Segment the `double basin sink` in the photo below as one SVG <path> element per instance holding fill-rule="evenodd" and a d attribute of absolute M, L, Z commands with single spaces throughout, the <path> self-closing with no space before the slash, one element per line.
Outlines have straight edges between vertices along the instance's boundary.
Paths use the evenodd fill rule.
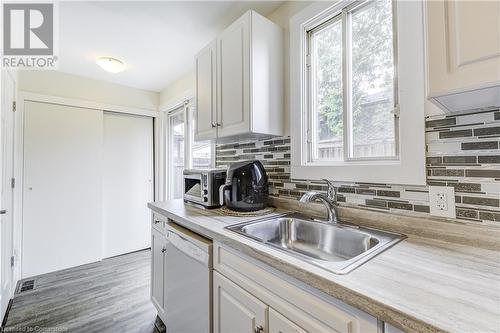
<path fill-rule="evenodd" d="M 227 229 L 281 251 L 337 274 L 345 274 L 407 237 L 403 235 L 386 232 L 374 229 L 342 224 L 333 224 L 315 220 L 296 214 L 292 214 L 284 216 L 242 223 L 226 227 Z"/>

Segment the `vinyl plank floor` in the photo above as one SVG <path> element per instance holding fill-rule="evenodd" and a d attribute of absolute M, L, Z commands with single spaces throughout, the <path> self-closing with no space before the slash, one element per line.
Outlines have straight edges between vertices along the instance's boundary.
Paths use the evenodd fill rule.
<path fill-rule="evenodd" d="M 16 293 L 4 328 L 6 332 L 28 332 L 33 331 L 58 332 L 105 332 L 160 333 L 155 325 L 156 317 L 156 310 L 150 300 L 150 250 L 146 250 L 107 259 L 98 262 L 33 277 L 35 284 L 34 290 Z"/>

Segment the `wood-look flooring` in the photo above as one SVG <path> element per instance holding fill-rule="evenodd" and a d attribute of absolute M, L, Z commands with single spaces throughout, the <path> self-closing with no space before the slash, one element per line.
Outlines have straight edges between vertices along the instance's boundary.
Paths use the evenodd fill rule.
<path fill-rule="evenodd" d="M 5 332 L 109 332 L 154 333 L 159 332 L 155 325 L 156 311 L 150 300 L 150 250 L 145 250 L 104 260 L 100 262 L 89 264 L 34 277 L 35 281 L 35 286 L 34 290 L 16 294 L 6 320 Z"/>

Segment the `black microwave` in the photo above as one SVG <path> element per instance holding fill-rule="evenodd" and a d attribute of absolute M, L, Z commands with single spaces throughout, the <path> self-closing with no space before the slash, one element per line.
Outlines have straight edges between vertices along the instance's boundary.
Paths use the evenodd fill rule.
<path fill-rule="evenodd" d="M 219 190 L 220 186 L 224 185 L 226 180 L 226 169 L 187 169 L 183 171 L 184 185 L 184 192 L 183 197 L 184 201 L 196 204 L 201 205 L 207 208 L 216 208 L 220 207 Z"/>

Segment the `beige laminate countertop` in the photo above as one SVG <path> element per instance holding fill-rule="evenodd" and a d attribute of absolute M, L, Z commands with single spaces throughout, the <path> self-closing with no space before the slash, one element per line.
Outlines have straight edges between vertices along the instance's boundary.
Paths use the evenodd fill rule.
<path fill-rule="evenodd" d="M 319 290 L 366 312 L 386 322 L 409 332 L 500 332 L 500 252 L 488 250 L 436 240 L 415 237 L 411 237 L 397 244 L 346 275 L 337 275 L 224 229 L 228 225 L 256 219 L 255 217 L 250 218 L 221 216 L 209 210 L 205 210 L 187 205 L 181 199 L 152 203 L 148 205 L 153 211 L 172 219 L 177 223 L 208 238 L 226 245 L 263 262 L 280 271 Z"/>

